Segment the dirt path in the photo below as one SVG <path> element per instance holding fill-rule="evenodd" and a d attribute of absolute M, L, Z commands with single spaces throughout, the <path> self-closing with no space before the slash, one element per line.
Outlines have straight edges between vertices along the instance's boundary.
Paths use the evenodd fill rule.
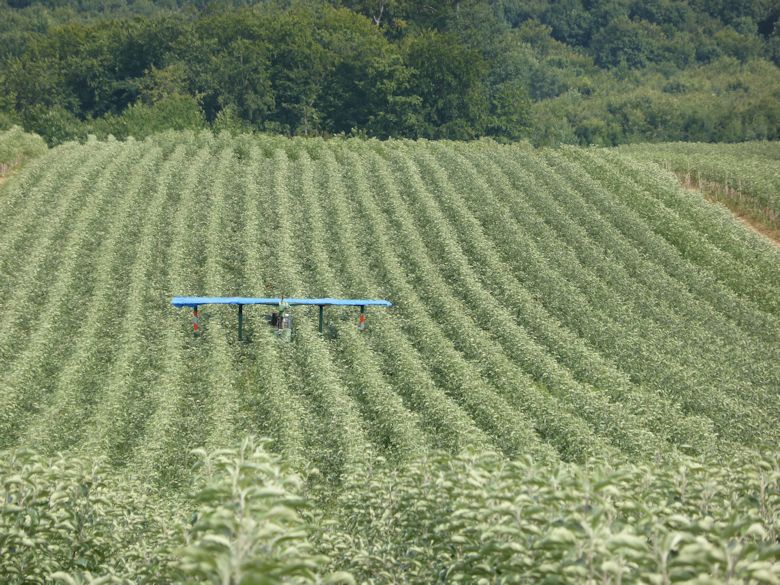
<path fill-rule="evenodd" d="M 753 231 L 764 236 L 777 247 L 780 247 L 780 232 L 770 227 L 764 225 L 747 216 L 741 214 L 739 210 L 730 207 L 725 205 L 739 221 Z"/>
<path fill-rule="evenodd" d="M 723 206 L 729 210 L 735 218 L 752 231 L 765 237 L 775 246 L 780 247 L 780 231 L 762 222 L 754 216 L 748 213 L 734 200 L 725 199 L 707 191 L 702 189 L 694 183 L 680 178 L 680 183 L 683 188 L 690 192 L 695 193 L 703 197 L 709 202 L 718 204 Z M 741 199 L 745 196 L 741 196 L 734 199 Z"/>

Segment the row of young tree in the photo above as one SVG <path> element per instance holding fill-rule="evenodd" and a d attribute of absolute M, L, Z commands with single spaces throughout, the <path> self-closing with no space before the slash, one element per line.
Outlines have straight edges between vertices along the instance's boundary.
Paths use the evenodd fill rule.
<path fill-rule="evenodd" d="M 538 144 L 571 143 L 615 144 L 640 140 L 680 140 L 725 141 L 780 138 L 780 25 L 780 10 L 768 0 L 741 3 L 670 0 L 566 0 L 523 2 L 516 0 L 313 0 L 132 2 L 128 0 L 0 0 L 0 127 L 19 123 L 54 143 L 88 135 L 142 136 L 166 128 L 199 128 L 260 131 L 297 135 L 357 134 L 384 138 L 392 136 L 463 139 L 487 136 L 502 140 L 528 139 Z"/>

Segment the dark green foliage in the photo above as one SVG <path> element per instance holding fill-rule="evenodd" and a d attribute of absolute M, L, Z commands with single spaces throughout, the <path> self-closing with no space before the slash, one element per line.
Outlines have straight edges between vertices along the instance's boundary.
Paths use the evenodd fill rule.
<path fill-rule="evenodd" d="M 461 45 L 454 36 L 430 31 L 410 39 L 405 49 L 406 60 L 413 72 L 413 89 L 415 94 L 420 96 L 423 115 L 422 135 L 453 139 L 471 139 L 483 134 L 487 116 L 487 97 L 484 86 L 481 82 L 487 71 L 487 65 L 477 51 Z"/>
<path fill-rule="evenodd" d="M 623 66 L 631 68 L 642 68 L 653 62 L 659 61 L 661 56 L 657 45 L 659 34 L 658 27 L 644 21 L 634 22 L 624 16 L 613 21 L 594 35 L 592 45 L 597 64 L 608 67 Z"/>
<path fill-rule="evenodd" d="M 112 135 L 118 138 L 125 138 L 129 136 L 141 138 L 169 129 L 176 130 L 196 129 L 204 127 L 206 123 L 201 109 L 196 101 L 188 95 L 172 95 L 163 98 L 152 104 L 146 104 L 140 101 L 133 104 L 119 116 L 109 115 L 96 119 L 90 126 L 91 131 L 101 136 Z"/>
<path fill-rule="evenodd" d="M 320 112 L 322 129 L 332 133 L 348 133 L 354 130 L 361 130 L 380 137 L 414 134 L 418 129 L 421 99 L 412 86 L 413 72 L 405 64 L 398 47 L 388 42 L 370 22 L 352 13 L 343 11 L 325 11 L 319 33 L 330 63 L 313 107 Z"/>
<path fill-rule="evenodd" d="M 766 0 L 717 4 L 676 0 L 539 0 L 534 2 L 470 0 L 435 2 L 428 0 L 317 0 L 248 2 L 231 0 L 216 3 L 172 0 L 168 3 L 65 1 L 0 2 L 0 124 L 21 123 L 53 144 L 90 135 L 142 136 L 166 123 L 167 108 L 147 115 L 158 121 L 121 123 L 123 112 L 173 96 L 178 105 L 168 127 L 198 129 L 205 122 L 217 129 L 228 127 L 293 135 L 351 134 L 387 138 L 391 136 L 468 139 L 491 136 L 504 141 L 530 137 L 537 143 L 615 144 L 635 141 L 678 140 L 736 141 L 778 136 L 774 112 L 780 90 L 778 9 Z M 703 88 L 733 74 L 731 62 L 748 70 L 763 69 L 760 82 L 745 85 L 736 122 L 730 97 Z M 626 94 L 644 93 L 635 115 L 614 114 Z M 187 115 L 180 113 L 184 95 L 190 98 Z M 660 90 L 668 95 L 662 99 L 646 95 Z"/>
<path fill-rule="evenodd" d="M 715 142 L 737 142 L 747 140 L 780 140 L 780 102 L 777 98 L 780 87 L 775 86 L 777 67 L 765 61 L 752 61 L 745 66 L 732 58 L 723 58 L 716 62 L 694 70 L 683 70 L 666 75 L 625 72 L 622 82 L 599 73 L 593 92 L 571 91 L 558 97 L 533 104 L 534 141 L 539 144 L 553 144 L 560 141 L 584 144 L 611 145 L 635 142 L 682 141 Z"/>
<path fill-rule="evenodd" d="M 62 106 L 57 105 L 49 107 L 42 105 L 33 105 L 20 113 L 24 127 L 27 131 L 36 133 L 43 137 L 50 146 L 58 145 L 70 140 L 82 140 L 86 138 L 88 128 L 71 112 Z"/>

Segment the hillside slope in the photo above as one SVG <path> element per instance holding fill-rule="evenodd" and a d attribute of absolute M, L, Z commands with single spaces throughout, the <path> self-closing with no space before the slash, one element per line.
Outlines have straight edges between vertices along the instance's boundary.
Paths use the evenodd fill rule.
<path fill-rule="evenodd" d="M 275 449 L 296 468 L 314 464 L 328 476 L 377 454 L 399 462 L 438 448 L 454 452 L 469 446 L 493 447 L 508 455 L 570 461 L 619 454 L 638 461 L 677 451 L 711 454 L 780 441 L 780 254 L 721 210 L 681 190 L 672 177 L 616 151 L 577 149 L 539 151 L 490 143 L 377 142 L 168 134 L 143 141 L 66 144 L 33 161 L 0 192 L 0 448 L 27 445 L 50 451 L 108 455 L 110 461 L 174 485 L 186 474 L 195 446 L 215 448 L 233 444 L 248 432 L 273 437 Z M 321 338 L 316 331 L 316 312 L 296 309 L 296 339 L 289 345 L 274 340 L 258 309 L 247 310 L 249 344 L 237 342 L 234 308 L 210 307 L 203 312 L 204 335 L 193 339 L 189 313 L 170 307 L 170 297 L 181 294 L 379 297 L 395 302 L 392 311 L 370 311 L 365 335 L 355 332 L 355 311 L 329 309 L 331 337 Z"/>
<path fill-rule="evenodd" d="M 632 145 L 621 147 L 622 151 L 638 159 L 654 161 L 677 174 L 684 185 L 699 190 L 709 199 L 721 203 L 772 239 L 780 242 L 780 142 L 746 142 L 735 144 L 670 143 Z"/>

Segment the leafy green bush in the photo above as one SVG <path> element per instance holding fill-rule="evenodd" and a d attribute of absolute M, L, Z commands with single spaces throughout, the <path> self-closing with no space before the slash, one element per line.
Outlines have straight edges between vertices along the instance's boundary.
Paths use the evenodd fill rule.
<path fill-rule="evenodd" d="M 81 578 L 91 575 L 135 574 L 149 577 L 166 568 L 166 543 L 174 536 L 170 530 L 170 522 L 177 508 L 168 501 L 164 505 L 140 486 L 129 481 L 115 481 L 106 465 L 99 461 L 46 457 L 27 450 L 4 454 L 0 462 L 3 502 L 0 508 L 0 577 L 3 582 L 42 582 L 59 574 L 67 582 L 69 574 Z"/>
<path fill-rule="evenodd" d="M 219 450 L 211 453 L 201 449 L 195 452 L 200 458 L 200 472 L 203 482 L 192 501 L 199 506 L 194 516 L 192 527 L 185 534 L 187 546 L 177 552 L 176 567 L 186 579 L 216 583 L 314 583 L 325 558 L 315 554 L 307 538 L 306 526 L 298 510 L 306 503 L 299 494 L 302 482 L 296 477 L 284 473 L 278 464 L 278 460 L 263 448 L 263 444 L 246 439 L 238 449 Z M 336 575 L 332 582 L 341 581 L 345 576 Z"/>
<path fill-rule="evenodd" d="M 0 131 L 0 177 L 23 164 L 27 160 L 41 155 L 47 151 L 47 146 L 43 139 L 34 134 L 26 133 L 21 127 L 14 126 L 9 129 L 4 131 Z"/>
<path fill-rule="evenodd" d="M 321 583 L 319 574 L 327 559 L 313 551 L 300 510 L 305 502 L 298 492 L 300 480 L 282 471 L 276 458 L 268 453 L 262 444 L 247 438 L 237 449 L 195 453 L 200 457 L 191 495 L 161 493 L 131 478 L 119 476 L 99 460 L 44 456 L 28 450 L 3 453 L 0 459 L 0 484 L 3 498 L 0 507 L 0 580 L 4 583 L 35 583 L 55 581 L 67 583 L 112 582 L 158 583 L 172 582 L 227 583 Z M 334 573 L 325 582 L 338 583 L 351 582 L 349 575 Z"/>
<path fill-rule="evenodd" d="M 396 470 L 383 465 L 353 471 L 332 508 L 332 517 L 323 516 L 318 540 L 336 565 L 352 572 L 359 578 L 376 582 L 563 583 L 666 583 L 681 581 L 703 583 L 729 582 L 776 583 L 780 576 L 780 463 L 777 454 L 708 467 L 689 458 L 671 465 L 612 465 L 608 463 L 540 465 L 525 460 L 508 462 L 500 456 L 484 453 L 475 455 L 435 456 Z"/>
<path fill-rule="evenodd" d="M 43 105 L 37 104 L 24 110 L 20 115 L 21 116 L 25 130 L 41 135 L 49 146 L 55 146 L 69 141 L 78 140 L 82 141 L 86 139 L 88 134 L 86 125 L 79 118 L 61 104 L 50 107 Z"/>
<path fill-rule="evenodd" d="M 130 136 L 140 139 L 167 130 L 197 130 L 205 127 L 205 121 L 202 110 L 194 98 L 184 95 L 171 95 L 163 98 L 152 104 L 146 104 L 139 101 L 130 106 L 119 116 L 109 115 L 95 120 L 88 125 L 91 131 L 101 137 L 112 135 L 120 139 L 124 139 Z"/>
<path fill-rule="evenodd" d="M 414 459 L 402 468 L 381 459 L 347 470 L 340 485 L 312 483 L 308 486 L 279 466 L 278 458 L 266 452 L 265 443 L 246 438 L 237 449 L 195 451 L 198 461 L 191 494 L 161 494 L 130 478 L 120 479 L 100 462 L 77 458 L 45 457 L 30 451 L 4 452 L 0 467 L 3 502 L 0 508 L 0 579 L 6 583 L 62 582 L 67 583 L 353 583 L 352 574 L 370 583 L 447 582 L 668 583 L 674 581 L 776 583 L 780 577 L 780 460 L 776 454 L 756 454 L 717 465 L 688 458 L 656 465 L 592 461 L 586 465 L 541 463 L 526 459 L 510 461 L 494 453 L 435 454 Z M 315 510 L 306 499 L 323 504 Z"/>

